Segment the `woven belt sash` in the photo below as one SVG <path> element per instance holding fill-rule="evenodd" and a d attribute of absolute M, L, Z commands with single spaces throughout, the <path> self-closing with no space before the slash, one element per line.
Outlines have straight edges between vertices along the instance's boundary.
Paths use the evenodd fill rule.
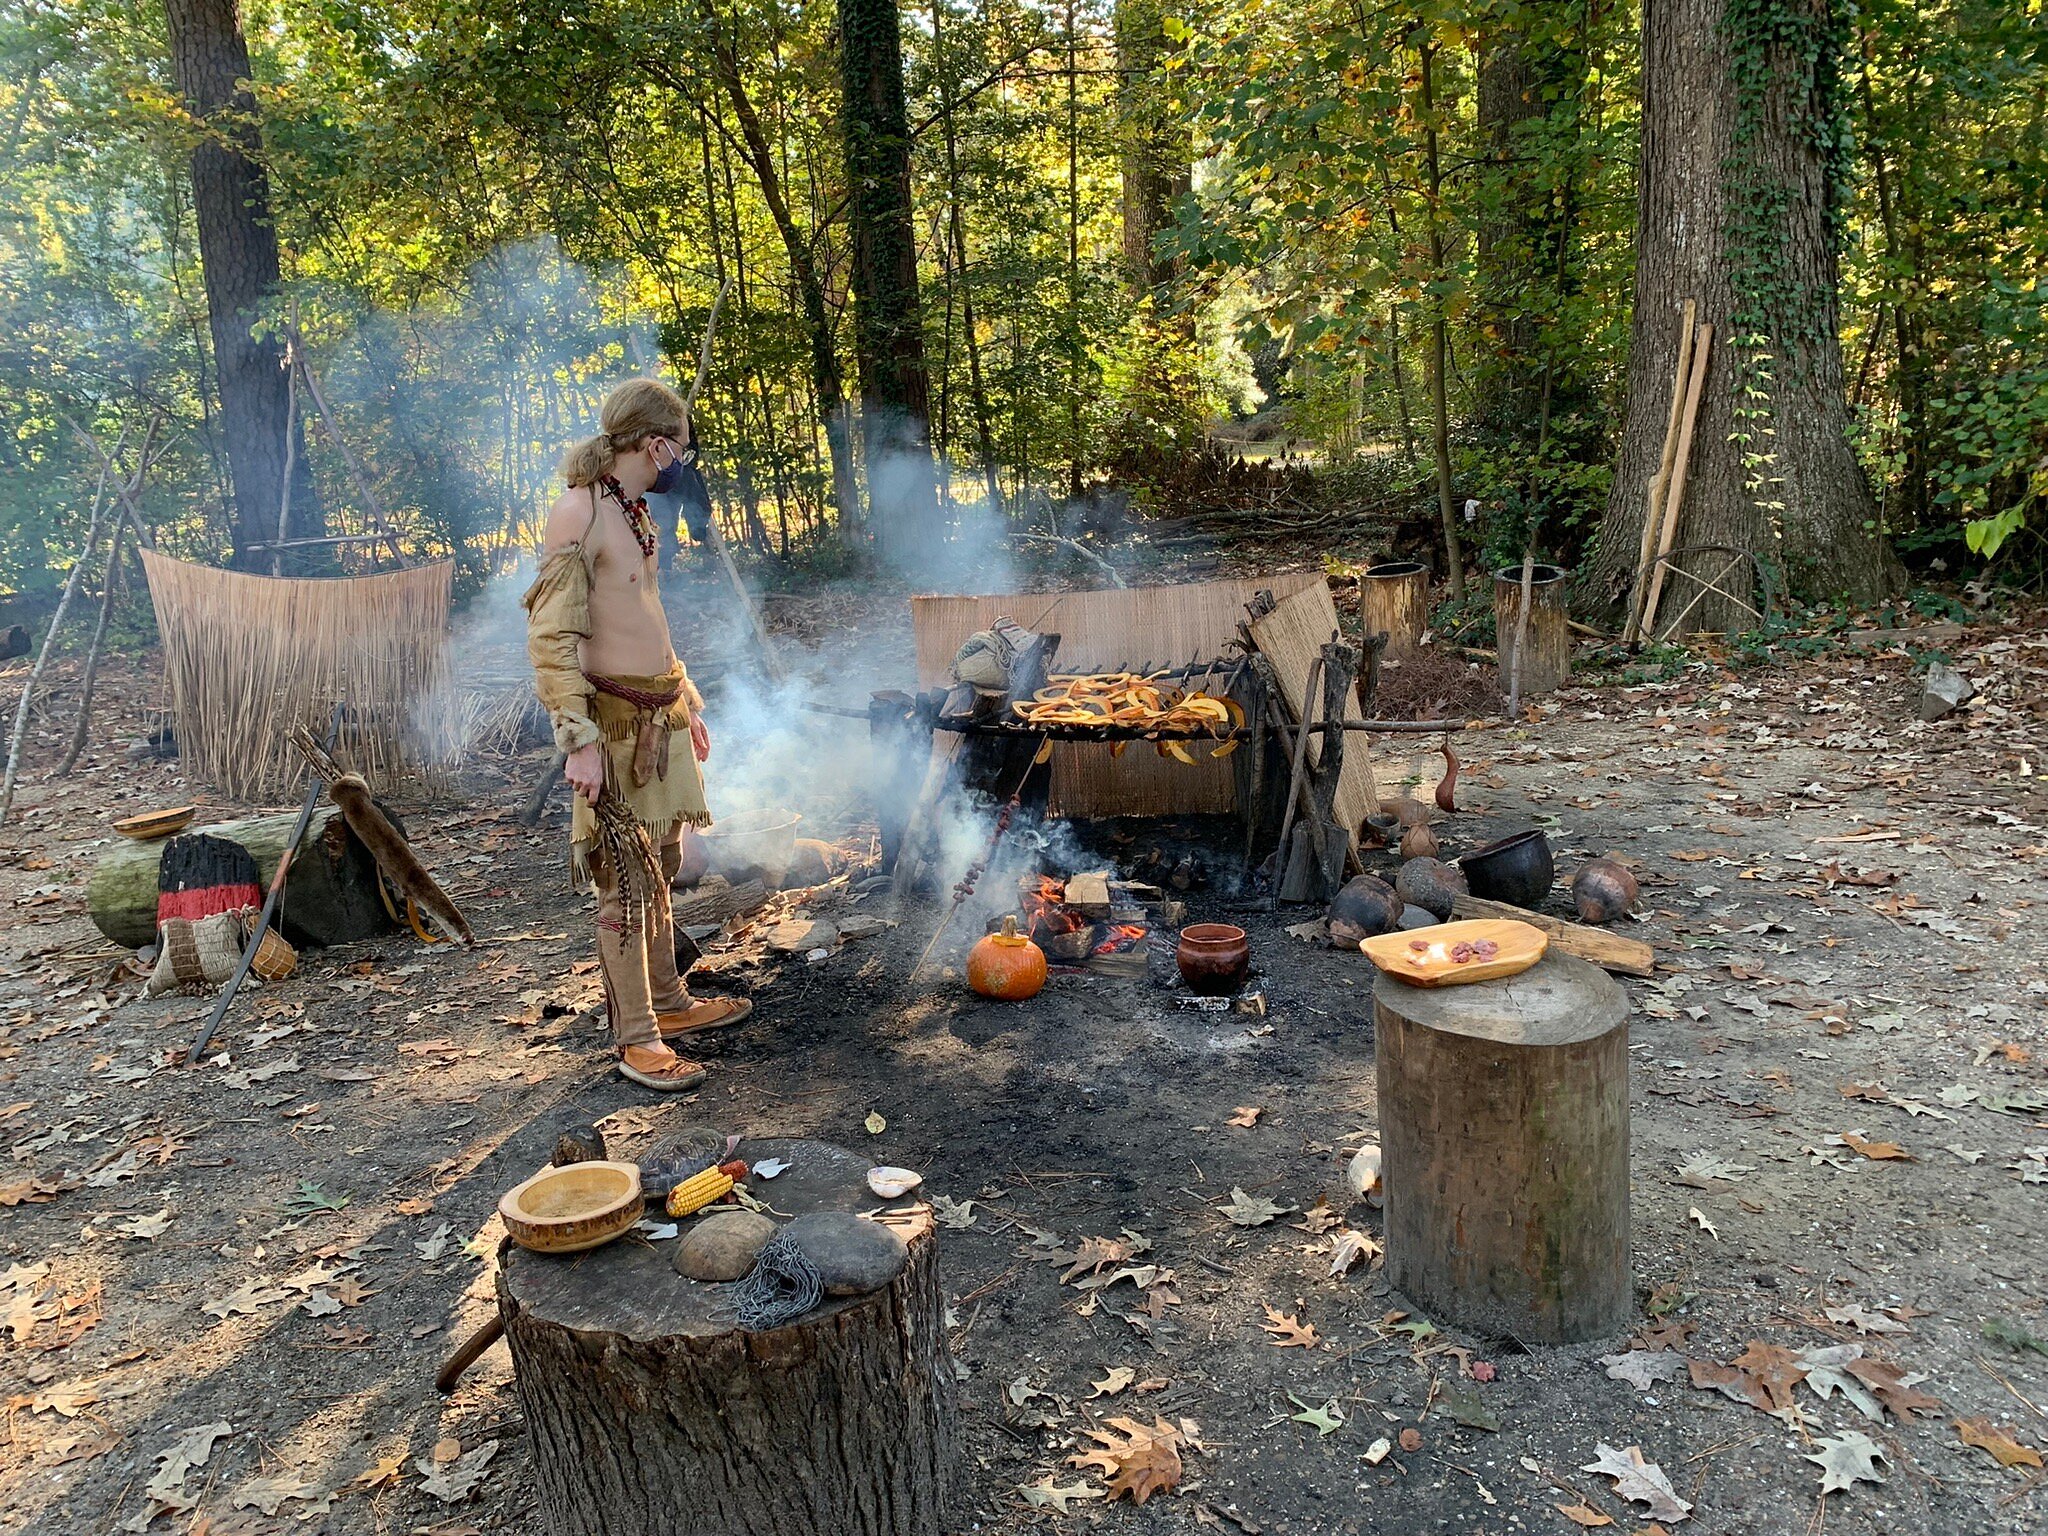
<path fill-rule="evenodd" d="M 603 676 L 585 673 L 586 679 L 598 692 L 618 699 L 639 711 L 635 729 L 631 774 L 634 787 L 641 788 L 655 776 L 665 777 L 668 769 L 670 732 L 667 725 L 667 715 L 682 695 L 681 679 L 663 692 L 640 689 Z"/>

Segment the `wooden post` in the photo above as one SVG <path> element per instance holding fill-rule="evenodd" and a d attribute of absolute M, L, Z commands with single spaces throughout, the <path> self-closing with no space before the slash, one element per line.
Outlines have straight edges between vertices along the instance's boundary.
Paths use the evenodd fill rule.
<path fill-rule="evenodd" d="M 1589 963 L 1552 952 L 1526 973 L 1496 981 L 1424 989 L 1381 975 L 1374 996 L 1389 1279 L 1433 1318 L 1477 1333 L 1537 1344 L 1580 1342 L 1616 1334 L 1633 1316 L 1629 1255 L 1629 1148 L 1627 999 L 1619 984 Z"/>
<path fill-rule="evenodd" d="M 1388 636 L 1382 659 L 1389 662 L 1401 661 L 1417 653 L 1428 617 L 1429 570 L 1419 562 L 1397 561 L 1370 566 L 1360 579 L 1362 633 L 1368 641 L 1382 631 Z"/>
<path fill-rule="evenodd" d="M 1520 668 L 1520 693 L 1524 697 L 1551 692 L 1565 683 L 1569 676 L 1572 640 L 1567 603 L 1567 572 L 1556 566 L 1538 563 L 1533 567 L 1524 647 Z M 1494 607 L 1499 665 L 1503 672 L 1513 672 L 1521 614 L 1522 570 L 1520 565 L 1495 572 Z"/>
<path fill-rule="evenodd" d="M 941 1536 L 955 1455 L 955 1384 L 942 1324 L 935 1235 L 927 1212 L 910 1230 L 908 1267 L 879 1292 L 826 1301 L 789 1325 L 755 1334 L 722 1320 L 726 1288 L 685 1280 L 672 1269 L 673 1244 L 652 1245 L 631 1237 L 572 1259 L 502 1249 L 497 1291 L 531 1449 L 541 1519 L 551 1536 L 604 1536 L 654 1530 L 694 1536 Z M 817 1141 L 748 1139 L 736 1154 L 751 1161 L 780 1156 L 791 1166 L 764 1190 L 779 1214 L 873 1210 L 879 1203 L 866 1187 L 867 1160 Z"/>

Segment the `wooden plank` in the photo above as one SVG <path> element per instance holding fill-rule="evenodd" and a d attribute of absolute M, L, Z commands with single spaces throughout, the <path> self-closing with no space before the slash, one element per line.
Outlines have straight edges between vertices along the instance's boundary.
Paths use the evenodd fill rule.
<path fill-rule="evenodd" d="M 952 658 L 967 637 L 1006 615 L 1031 630 L 1058 632 L 1063 638 L 1055 671 L 1178 665 L 1223 658 L 1247 603 L 1261 589 L 1283 598 L 1312 587 L 1328 591 L 1319 572 L 1289 572 L 1259 578 L 1116 590 L 912 597 L 911 608 L 919 688 L 942 686 L 949 681 Z M 1236 810 L 1233 764 L 1227 759 L 1211 764 L 1202 748 L 1193 768 L 1159 756 L 1150 744 L 1138 742 L 1117 758 L 1102 744 L 1060 743 L 1054 749 L 1050 810 L 1064 817 L 1228 813 Z"/>
<path fill-rule="evenodd" d="M 1339 630 L 1337 614 L 1326 581 L 1320 580 L 1279 600 L 1272 612 L 1251 622 L 1251 633 L 1260 650 L 1272 661 L 1288 709 L 1296 723 L 1304 720 L 1308 704 L 1305 694 L 1311 667 L 1324 644 Z M 1365 738 L 1352 738 L 1343 757 L 1334 811 L 1356 862 L 1357 834 L 1365 816 L 1379 810 L 1379 798 Z M 1363 720 L 1354 689 L 1346 696 L 1346 720 Z M 1313 763 L 1321 760 L 1321 741 L 1312 737 L 1308 749 Z"/>
<path fill-rule="evenodd" d="M 1494 918 L 1524 921 L 1548 934 L 1552 948 L 1585 960 L 1612 972 L 1644 978 L 1654 975 L 1655 953 L 1649 944 L 1598 928 L 1565 921 L 1503 903 L 1460 895 L 1453 900 L 1453 918 L 1460 919 Z"/>
<path fill-rule="evenodd" d="M 1077 873 L 1067 879 L 1062 900 L 1068 908 L 1092 920 L 1107 920 L 1112 914 L 1109 871 Z"/>

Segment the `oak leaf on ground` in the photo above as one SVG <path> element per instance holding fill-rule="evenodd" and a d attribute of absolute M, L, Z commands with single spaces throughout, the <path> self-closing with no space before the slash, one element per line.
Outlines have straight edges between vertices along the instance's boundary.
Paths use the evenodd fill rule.
<path fill-rule="evenodd" d="M 1068 1465 L 1080 1468 L 1095 1468 L 1109 1478 L 1108 1496 L 1111 1501 L 1128 1494 L 1134 1504 L 1142 1505 L 1154 1493 L 1175 1491 L 1182 1478 L 1183 1468 L 1178 1448 L 1184 1439 L 1180 1430 L 1164 1418 L 1156 1418 L 1152 1428 L 1126 1416 L 1108 1419 L 1106 1428 L 1088 1428 L 1082 1432 L 1099 1445 L 1068 1458 Z"/>
<path fill-rule="evenodd" d="M 2019 1466 L 2043 1467 L 2044 1463 L 2041 1452 L 2018 1441 L 2008 1430 L 1994 1425 L 1986 1418 L 1958 1420 L 1955 1427 L 1962 1444 L 1985 1450 L 2004 1468 Z"/>
<path fill-rule="evenodd" d="M 1268 1320 L 1259 1326 L 1273 1337 L 1275 1347 L 1299 1347 L 1312 1348 L 1321 1341 L 1312 1324 L 1301 1322 L 1295 1314 L 1283 1313 L 1269 1304 L 1262 1304 Z"/>

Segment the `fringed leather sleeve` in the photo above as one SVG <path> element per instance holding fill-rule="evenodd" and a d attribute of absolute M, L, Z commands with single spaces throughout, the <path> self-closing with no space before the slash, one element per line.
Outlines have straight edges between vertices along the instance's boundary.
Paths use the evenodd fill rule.
<path fill-rule="evenodd" d="M 603 739 L 592 714 L 591 688 L 583 674 L 578 643 L 591 634 L 590 599 L 591 577 L 581 542 L 544 556 L 534 583 L 522 601 L 528 615 L 528 654 L 535 673 L 537 697 L 549 713 L 556 748 L 566 754 Z"/>

